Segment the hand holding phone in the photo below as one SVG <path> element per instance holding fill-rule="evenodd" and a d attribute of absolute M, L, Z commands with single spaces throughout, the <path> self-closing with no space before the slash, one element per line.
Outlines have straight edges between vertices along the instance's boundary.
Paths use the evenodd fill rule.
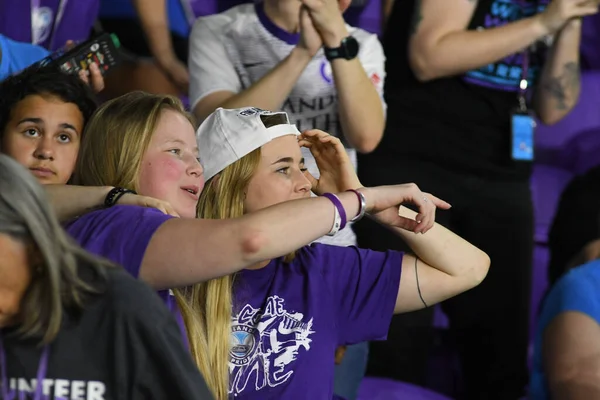
<path fill-rule="evenodd" d="M 120 64 L 122 61 L 122 57 L 119 51 L 120 45 L 119 41 L 116 35 L 107 33 L 103 33 L 91 39 L 75 46 L 71 43 L 67 43 L 67 45 L 39 62 L 39 66 L 55 66 L 65 72 L 75 74 L 81 74 L 82 70 L 86 78 L 89 74 L 91 65 L 95 64 L 100 74 L 104 75 Z M 92 79 L 92 85 L 95 80 Z"/>

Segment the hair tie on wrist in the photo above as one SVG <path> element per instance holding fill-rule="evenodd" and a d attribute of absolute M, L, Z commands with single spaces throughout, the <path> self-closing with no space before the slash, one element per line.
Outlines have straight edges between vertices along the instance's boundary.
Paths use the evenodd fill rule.
<path fill-rule="evenodd" d="M 128 193 L 136 195 L 137 194 L 135 191 L 128 189 L 120 187 L 116 187 L 112 189 L 111 189 L 107 195 L 106 195 L 104 203 L 104 206 L 108 208 L 114 206 L 122 196 Z"/>
<path fill-rule="evenodd" d="M 347 223 L 345 210 L 341 202 L 338 197 L 334 194 L 330 193 L 326 193 L 322 196 L 329 199 L 333 204 L 335 208 L 334 213 L 335 211 L 334 218 L 334 223 L 331 230 L 327 235 L 332 236 L 336 234 L 340 230 L 344 229 Z"/>
<path fill-rule="evenodd" d="M 364 194 L 357 190 L 353 189 L 350 189 L 346 191 L 348 192 L 352 192 L 356 194 L 358 198 L 359 202 L 359 210 L 356 216 L 349 221 L 351 222 L 356 222 L 363 218 L 365 214 L 366 210 L 366 200 Z"/>

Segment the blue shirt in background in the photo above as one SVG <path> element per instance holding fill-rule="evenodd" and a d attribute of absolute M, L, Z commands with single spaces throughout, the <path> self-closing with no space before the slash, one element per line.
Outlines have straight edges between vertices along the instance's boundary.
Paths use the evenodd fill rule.
<path fill-rule="evenodd" d="M 49 54 L 48 50 L 47 50 L 42 47 L 28 43 L 18 42 L 12 40 L 0 34 L 0 49 L 1 53 L 0 60 L 0 81 L 23 70 L 27 67 L 41 60 Z"/>
<path fill-rule="evenodd" d="M 538 323 L 534 345 L 533 367 L 530 385 L 530 400 L 545 400 L 550 399 L 547 382 L 542 365 L 542 342 L 544 330 L 559 314 L 571 311 L 580 312 L 587 315 L 600 324 L 600 260 L 595 260 L 570 271 L 558 281 L 545 300 L 544 305 Z"/>

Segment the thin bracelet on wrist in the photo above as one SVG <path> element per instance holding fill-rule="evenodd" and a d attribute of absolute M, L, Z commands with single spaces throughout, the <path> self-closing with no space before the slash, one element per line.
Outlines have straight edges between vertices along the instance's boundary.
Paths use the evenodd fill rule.
<path fill-rule="evenodd" d="M 108 208 L 114 206 L 122 196 L 128 193 L 134 194 L 138 194 L 135 191 L 128 189 L 120 187 L 116 187 L 112 189 L 111 189 L 107 195 L 106 196 L 104 202 L 104 206 Z"/>
<path fill-rule="evenodd" d="M 358 198 L 359 202 L 359 210 L 356 216 L 349 221 L 350 222 L 356 222 L 363 218 L 365 214 L 366 210 L 366 199 L 364 195 L 364 194 L 357 190 L 353 189 L 350 189 L 346 191 L 348 192 L 352 192 L 356 194 Z"/>

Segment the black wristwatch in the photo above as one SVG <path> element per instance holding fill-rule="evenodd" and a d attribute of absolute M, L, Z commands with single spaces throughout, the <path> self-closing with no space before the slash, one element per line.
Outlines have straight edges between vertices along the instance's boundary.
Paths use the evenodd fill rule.
<path fill-rule="evenodd" d="M 326 58 L 330 61 L 338 58 L 342 58 L 348 60 L 352 60 L 357 56 L 359 49 L 359 43 L 353 36 L 349 36 L 342 39 L 340 47 L 334 48 L 330 48 L 324 47 L 324 51 Z"/>

